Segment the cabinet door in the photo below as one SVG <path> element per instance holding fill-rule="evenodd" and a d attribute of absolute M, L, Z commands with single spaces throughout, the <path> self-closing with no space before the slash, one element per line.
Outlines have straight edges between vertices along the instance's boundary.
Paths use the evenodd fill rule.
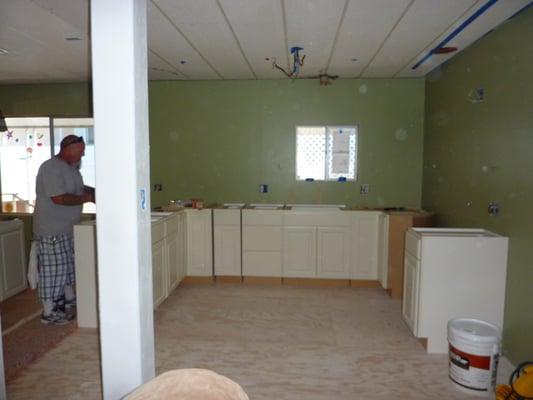
<path fill-rule="evenodd" d="M 178 261 L 179 253 L 178 246 L 179 248 L 178 239 L 178 235 L 176 231 L 165 238 L 166 247 L 165 245 L 167 268 L 167 294 L 171 293 L 179 283 L 179 270 L 180 266 Z"/>
<path fill-rule="evenodd" d="M 289 227 L 283 227 L 283 277 L 316 277 L 317 273 L 316 266 L 316 227 Z"/>
<path fill-rule="evenodd" d="M 381 214 L 379 217 L 379 223 L 378 227 L 379 229 L 378 236 L 379 240 L 378 245 L 378 278 L 382 287 L 385 289 L 390 289 L 388 274 L 389 264 L 388 259 L 388 248 L 389 244 L 388 240 L 389 230 L 389 217 L 385 214 Z"/>
<path fill-rule="evenodd" d="M 352 279 L 374 280 L 378 280 L 378 244 L 379 222 L 379 213 L 356 212 L 356 215 L 353 220 L 353 264 Z"/>
<path fill-rule="evenodd" d="M 350 237 L 351 235 L 349 227 L 318 227 L 318 276 L 322 278 L 343 278 L 348 279 L 350 276 Z"/>
<path fill-rule="evenodd" d="M 219 225 L 214 227 L 214 265 L 215 275 L 222 276 L 241 276 L 241 232 L 240 225 Z"/>
<path fill-rule="evenodd" d="M 18 293 L 27 287 L 25 258 L 23 233 L 22 229 L 18 229 L 0 235 L 0 245 L 2 261 L 1 266 L 2 288 L 1 299 L 5 299 Z"/>
<path fill-rule="evenodd" d="M 418 331 L 418 304 L 419 282 L 419 275 L 420 261 L 410 255 L 411 254 L 405 253 L 404 270 L 404 283 L 403 290 L 402 313 L 404 321 L 405 321 L 414 335 L 416 336 Z"/>
<path fill-rule="evenodd" d="M 181 212 L 178 216 L 178 244 L 177 242 L 178 248 L 177 247 L 178 253 L 177 257 L 178 269 L 178 281 L 180 282 L 186 275 L 186 262 L 185 257 L 186 253 L 185 249 L 186 243 L 186 235 L 185 214 Z"/>
<path fill-rule="evenodd" d="M 157 242 L 152 245 L 152 267 L 153 289 L 154 309 L 162 302 L 165 297 L 165 278 L 164 269 L 165 262 L 164 245 L 164 241 L 162 240 Z"/>
<path fill-rule="evenodd" d="M 211 210 L 191 210 L 187 215 L 187 275 L 192 276 L 212 276 L 212 235 Z"/>

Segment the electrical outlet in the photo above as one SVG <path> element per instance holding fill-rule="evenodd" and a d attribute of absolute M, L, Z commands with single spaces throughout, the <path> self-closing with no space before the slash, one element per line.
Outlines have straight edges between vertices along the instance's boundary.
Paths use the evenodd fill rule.
<path fill-rule="evenodd" d="M 363 195 L 368 195 L 369 193 L 369 184 L 361 184 L 360 189 L 360 194 Z"/>
<path fill-rule="evenodd" d="M 260 184 L 259 187 L 259 192 L 262 193 L 267 193 L 268 191 L 268 185 L 266 184 Z"/>
<path fill-rule="evenodd" d="M 499 207 L 497 203 L 491 202 L 488 206 L 488 214 L 491 216 L 497 216 L 499 213 Z"/>

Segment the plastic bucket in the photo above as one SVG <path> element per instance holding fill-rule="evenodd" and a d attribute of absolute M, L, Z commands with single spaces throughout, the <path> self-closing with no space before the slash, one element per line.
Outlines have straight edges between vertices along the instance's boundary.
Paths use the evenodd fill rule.
<path fill-rule="evenodd" d="M 501 333 L 497 326 L 481 320 L 462 318 L 449 320 L 447 327 L 449 348 L 449 377 L 456 384 L 472 393 L 478 392 L 485 393 L 493 391 L 496 381 L 497 369 L 500 352 Z"/>

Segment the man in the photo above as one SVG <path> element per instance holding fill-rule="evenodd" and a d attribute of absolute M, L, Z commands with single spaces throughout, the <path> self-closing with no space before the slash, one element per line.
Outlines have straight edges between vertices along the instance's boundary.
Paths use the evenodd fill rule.
<path fill-rule="evenodd" d="M 65 308 L 76 307 L 75 293 L 74 250 L 73 226 L 80 221 L 83 203 L 94 202 L 94 189 L 84 185 L 79 169 L 85 148 L 84 138 L 69 134 L 60 142 L 60 152 L 40 166 L 36 181 L 36 203 L 33 221 L 33 228 L 34 240 L 38 240 L 39 297 L 43 305 L 42 324 L 61 325 L 68 323 L 74 316 L 65 312 Z"/>

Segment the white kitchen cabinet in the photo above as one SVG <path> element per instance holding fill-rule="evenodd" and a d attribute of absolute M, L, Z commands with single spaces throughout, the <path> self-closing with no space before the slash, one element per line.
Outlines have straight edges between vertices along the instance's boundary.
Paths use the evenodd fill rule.
<path fill-rule="evenodd" d="M 419 272 L 420 264 L 419 260 L 408 253 L 405 254 L 404 269 L 404 288 L 403 293 L 402 314 L 404 320 L 412 332 L 418 332 L 418 304 Z"/>
<path fill-rule="evenodd" d="M 214 242 L 214 272 L 215 276 L 241 276 L 241 209 L 213 209 L 213 216 Z"/>
<path fill-rule="evenodd" d="M 0 300 L 4 300 L 26 289 L 27 288 L 26 269 L 26 263 L 24 245 L 24 233 L 22 220 L 18 219 L 14 219 L 0 222 Z"/>
<path fill-rule="evenodd" d="M 172 291 L 179 283 L 183 276 L 183 260 L 185 239 L 184 234 L 184 212 L 152 213 L 151 229 L 152 249 L 152 281 L 154 308 L 158 306 Z M 74 226 L 75 262 L 77 302 L 77 321 L 79 327 L 94 328 L 98 327 L 97 296 L 97 286 L 96 233 L 95 221 L 84 221 Z"/>
<path fill-rule="evenodd" d="M 389 271 L 389 217 L 386 213 L 381 213 L 378 218 L 379 219 L 378 254 L 378 279 L 381 285 L 385 289 L 390 289 L 389 279 L 388 275 Z"/>
<path fill-rule="evenodd" d="M 282 277 L 282 232 L 283 216 L 282 211 L 276 210 L 242 209 L 242 276 L 265 277 Z"/>
<path fill-rule="evenodd" d="M 480 319 L 502 327 L 503 321 L 506 281 L 507 255 L 508 239 L 491 232 L 479 229 L 419 228 L 410 228 L 407 232 L 405 242 L 405 261 L 402 312 L 403 318 L 415 336 L 427 339 L 427 351 L 431 353 L 444 353 L 448 352 L 447 333 L 447 324 L 450 319 L 460 317 Z"/>
<path fill-rule="evenodd" d="M 181 274 L 179 261 L 179 237 L 177 232 L 169 234 L 165 239 L 166 257 L 168 266 L 167 287 L 167 292 L 169 293 L 173 291 L 178 285 L 181 278 Z"/>
<path fill-rule="evenodd" d="M 343 279 L 350 279 L 350 253 L 351 223 L 349 211 L 314 208 L 296 207 L 292 210 L 284 210 L 283 273 L 284 277 Z"/>
<path fill-rule="evenodd" d="M 185 211 L 186 215 L 186 224 L 187 228 L 186 241 L 186 276 L 213 276 L 212 241 L 212 209 L 189 209 Z"/>
<path fill-rule="evenodd" d="M 348 279 L 350 275 L 350 242 L 351 236 L 350 227 L 318 227 L 318 238 L 317 236 L 318 250 L 317 254 L 318 262 L 318 267 L 317 276 L 321 278 L 340 279 Z"/>
<path fill-rule="evenodd" d="M 316 250 L 316 227 L 300 227 L 288 226 L 283 228 L 283 277 L 316 277 L 317 273 Z"/>
<path fill-rule="evenodd" d="M 371 211 L 354 211 L 352 214 L 352 264 L 351 279 L 356 280 L 378 280 L 378 268 L 379 250 L 378 246 L 380 235 L 380 219 L 381 212 Z"/>
<path fill-rule="evenodd" d="M 157 308 L 161 302 L 165 299 L 166 293 L 165 271 L 166 273 L 165 253 L 164 240 L 160 240 L 152 245 L 152 266 L 153 292 L 154 308 Z"/>
<path fill-rule="evenodd" d="M 178 237 L 177 248 L 178 252 L 177 257 L 179 282 L 181 282 L 186 275 L 186 251 L 185 247 L 186 245 L 186 217 L 184 212 L 179 212 L 181 213 L 176 213 L 178 220 L 178 229 L 177 233 Z"/>

